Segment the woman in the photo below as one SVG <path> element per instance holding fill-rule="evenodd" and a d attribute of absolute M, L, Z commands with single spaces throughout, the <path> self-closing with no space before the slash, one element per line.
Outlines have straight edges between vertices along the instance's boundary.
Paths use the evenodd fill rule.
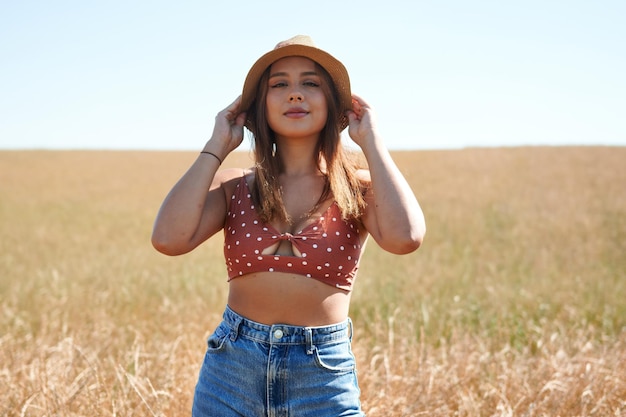
<path fill-rule="evenodd" d="M 224 249 L 230 291 L 223 321 L 208 340 L 208 348 L 196 388 L 193 416 L 362 416 L 354 360 L 350 347 L 352 328 L 348 315 L 351 292 L 362 252 L 369 234 L 384 250 L 401 255 L 417 250 L 425 233 L 424 218 L 416 198 L 391 158 L 377 132 L 371 108 L 362 98 L 351 94 L 348 74 L 343 65 L 329 54 L 315 47 L 309 37 L 298 36 L 283 42 L 257 60 L 249 72 L 241 96 L 216 116 L 213 134 L 194 163 L 166 197 L 155 223 L 152 240 L 156 249 L 171 256 L 187 253 L 218 232 L 224 230 Z M 244 125 L 253 133 L 256 164 L 252 169 L 218 169 L 224 158 L 242 142 Z M 341 145 L 340 132 L 349 125 L 349 136 L 363 151 L 369 170 L 357 169 Z"/>

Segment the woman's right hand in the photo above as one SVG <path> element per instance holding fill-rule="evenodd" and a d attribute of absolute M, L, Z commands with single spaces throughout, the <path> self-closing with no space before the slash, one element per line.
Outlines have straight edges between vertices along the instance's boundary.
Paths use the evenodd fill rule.
<path fill-rule="evenodd" d="M 235 101 L 216 115 L 214 129 L 211 138 L 205 147 L 205 150 L 217 153 L 223 159 L 240 145 L 243 140 L 243 128 L 246 116 L 246 112 L 240 112 L 241 95 Z"/>

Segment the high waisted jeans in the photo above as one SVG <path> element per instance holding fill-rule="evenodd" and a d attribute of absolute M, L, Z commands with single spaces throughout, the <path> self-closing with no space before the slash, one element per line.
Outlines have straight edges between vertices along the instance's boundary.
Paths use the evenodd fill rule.
<path fill-rule="evenodd" d="M 251 321 L 239 315 L 227 307 L 224 313 L 223 320 L 208 340 L 208 347 L 200 373 L 195 393 L 192 416 L 197 417 L 254 417 L 258 416 L 277 417 L 319 417 L 364 416 L 360 404 L 355 362 L 351 349 L 352 325 L 349 319 L 339 324 L 321 327 L 304 327 L 284 325 L 265 325 Z"/>

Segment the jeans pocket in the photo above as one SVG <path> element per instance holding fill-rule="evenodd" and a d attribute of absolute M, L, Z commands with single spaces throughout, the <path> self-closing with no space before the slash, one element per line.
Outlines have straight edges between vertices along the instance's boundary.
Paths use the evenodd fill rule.
<path fill-rule="evenodd" d="M 355 370 L 356 366 L 355 358 L 350 348 L 349 341 L 336 344 L 327 344 L 316 346 L 314 353 L 315 360 L 317 365 L 324 370 L 336 373 L 343 373 L 352 372 Z"/>
<path fill-rule="evenodd" d="M 228 337 L 229 333 L 228 329 L 222 322 L 209 337 L 207 341 L 207 353 L 216 353 L 222 350 Z"/>

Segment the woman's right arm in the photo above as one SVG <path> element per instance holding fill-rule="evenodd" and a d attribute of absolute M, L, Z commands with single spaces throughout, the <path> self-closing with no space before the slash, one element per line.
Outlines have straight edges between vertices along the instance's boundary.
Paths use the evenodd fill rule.
<path fill-rule="evenodd" d="M 221 161 L 242 142 L 245 113 L 239 113 L 240 97 L 217 115 L 213 135 L 204 148 L 207 153 L 201 153 L 189 169 L 175 185 L 165 199 L 160 209 L 155 222 L 152 235 L 152 244 L 158 251 L 168 255 L 179 255 L 191 251 L 211 236 L 222 229 L 227 211 L 227 200 L 224 184 L 242 173 L 242 170 L 229 169 L 218 171 Z"/>

